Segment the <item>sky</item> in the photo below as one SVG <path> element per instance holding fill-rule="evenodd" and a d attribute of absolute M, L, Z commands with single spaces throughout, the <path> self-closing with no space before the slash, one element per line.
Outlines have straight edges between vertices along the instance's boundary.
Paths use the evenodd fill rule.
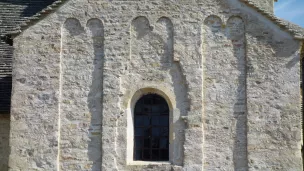
<path fill-rule="evenodd" d="M 304 27 L 304 0 L 277 0 L 279 1 L 275 3 L 275 15 L 286 20 L 290 21 L 303 27 Z"/>

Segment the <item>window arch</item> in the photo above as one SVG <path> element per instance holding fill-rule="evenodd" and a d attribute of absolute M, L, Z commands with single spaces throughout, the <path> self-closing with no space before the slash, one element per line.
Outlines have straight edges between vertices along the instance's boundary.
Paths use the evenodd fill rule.
<path fill-rule="evenodd" d="M 148 94 L 143 96 L 136 102 L 134 110 L 134 156 L 133 154 L 134 160 L 145 161 L 169 161 L 169 106 L 164 98 L 156 94 Z"/>

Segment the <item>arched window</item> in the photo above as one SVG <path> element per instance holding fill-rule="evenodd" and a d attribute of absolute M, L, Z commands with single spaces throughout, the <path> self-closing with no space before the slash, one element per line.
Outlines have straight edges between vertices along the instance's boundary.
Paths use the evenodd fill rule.
<path fill-rule="evenodd" d="M 156 94 L 148 94 L 140 98 L 135 105 L 134 114 L 134 160 L 147 161 L 169 161 L 169 107 L 165 99 L 160 96 Z"/>

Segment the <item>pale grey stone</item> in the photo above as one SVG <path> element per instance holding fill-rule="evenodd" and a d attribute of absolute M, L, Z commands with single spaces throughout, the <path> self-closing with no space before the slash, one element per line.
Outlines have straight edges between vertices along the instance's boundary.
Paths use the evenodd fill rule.
<path fill-rule="evenodd" d="M 107 171 L 118 170 L 127 171 L 148 170 L 153 171 L 168 170 L 200 171 L 233 170 L 237 171 L 302 170 L 301 143 L 300 78 L 300 48 L 301 42 L 256 11 L 237 0 L 216 1 L 212 0 L 182 1 L 161 0 L 149 1 L 94 1 L 70 0 L 49 15 L 24 31 L 14 39 L 15 52 L 14 57 L 11 127 L 10 138 L 11 153 L 9 166 L 11 171 L 45 170 L 50 171 L 55 170 L 74 171 L 78 170 Z M 134 105 L 141 96 L 148 93 L 156 93 L 164 97 L 170 108 L 170 161 L 162 163 L 133 161 L 133 127 L 132 122 Z"/>

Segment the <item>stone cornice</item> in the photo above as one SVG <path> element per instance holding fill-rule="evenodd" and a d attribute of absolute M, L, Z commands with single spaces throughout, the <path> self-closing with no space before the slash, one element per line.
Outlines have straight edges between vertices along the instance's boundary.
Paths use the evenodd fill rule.
<path fill-rule="evenodd" d="M 297 39 L 304 40 L 304 28 L 302 28 L 299 26 L 281 19 L 275 16 L 274 14 L 270 13 L 266 10 L 262 9 L 259 7 L 257 5 L 254 1 L 255 0 L 238 0 L 244 3 L 248 6 L 254 9 L 258 12 L 260 13 L 277 25 L 282 29 L 292 34 L 296 40 Z"/>

